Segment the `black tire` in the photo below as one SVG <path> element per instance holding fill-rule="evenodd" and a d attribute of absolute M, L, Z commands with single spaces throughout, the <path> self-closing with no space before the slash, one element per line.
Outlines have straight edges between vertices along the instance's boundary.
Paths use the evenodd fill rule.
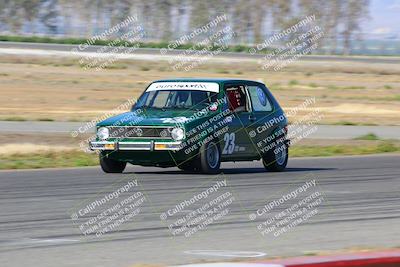
<path fill-rule="evenodd" d="M 220 173 L 221 153 L 220 148 L 217 143 L 213 141 L 210 141 L 204 144 L 203 144 L 200 150 L 198 165 L 198 169 L 203 173 L 210 174 Z"/>
<path fill-rule="evenodd" d="M 280 172 L 285 171 L 289 156 L 289 150 L 288 145 L 284 142 L 280 142 L 280 143 L 276 145 L 275 149 L 270 150 L 263 156 L 262 160 L 264 167 L 269 171 L 276 172 Z"/>
<path fill-rule="evenodd" d="M 125 168 L 127 163 L 126 162 L 118 161 L 108 158 L 107 154 L 108 153 L 104 151 L 99 154 L 100 164 L 100 165 L 102 169 L 105 173 L 121 173 L 123 172 Z"/>

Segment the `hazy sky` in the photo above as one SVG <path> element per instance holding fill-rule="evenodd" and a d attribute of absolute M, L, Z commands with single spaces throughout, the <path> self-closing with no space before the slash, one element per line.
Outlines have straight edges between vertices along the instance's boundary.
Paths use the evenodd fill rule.
<path fill-rule="evenodd" d="M 400 0 L 372 0 L 370 8 L 370 18 L 364 24 L 364 32 L 371 33 L 391 35 L 400 35 Z"/>

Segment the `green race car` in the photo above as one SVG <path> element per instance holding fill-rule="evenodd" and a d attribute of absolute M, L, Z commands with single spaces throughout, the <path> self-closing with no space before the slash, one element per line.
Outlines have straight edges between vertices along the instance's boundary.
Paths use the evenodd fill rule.
<path fill-rule="evenodd" d="M 232 161 L 249 161 L 261 159 L 266 169 L 272 171 L 283 171 L 287 165 L 289 142 L 286 138 L 287 134 L 287 118 L 278 103 L 264 84 L 255 81 L 234 79 L 171 79 L 155 81 L 149 85 L 130 111 L 107 119 L 97 124 L 96 129 L 97 133 L 96 140 L 89 142 L 90 149 L 99 151 L 100 164 L 104 172 L 111 173 L 122 173 L 128 163 L 145 166 L 177 167 L 183 170 L 207 173 L 219 173 L 221 162 Z"/>

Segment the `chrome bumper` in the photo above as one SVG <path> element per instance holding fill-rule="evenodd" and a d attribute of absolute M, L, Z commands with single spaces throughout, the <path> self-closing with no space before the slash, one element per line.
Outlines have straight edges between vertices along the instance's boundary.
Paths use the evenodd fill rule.
<path fill-rule="evenodd" d="M 120 142 L 98 141 L 89 142 L 89 148 L 92 150 L 112 150 L 135 151 L 160 151 L 164 150 L 173 151 L 177 151 L 181 149 L 181 142 L 157 142 L 153 141 L 147 142 Z"/>

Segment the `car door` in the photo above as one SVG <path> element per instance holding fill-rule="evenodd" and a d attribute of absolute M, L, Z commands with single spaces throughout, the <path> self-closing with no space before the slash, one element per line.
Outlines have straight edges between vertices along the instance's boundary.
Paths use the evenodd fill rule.
<path fill-rule="evenodd" d="M 251 124 L 249 127 L 249 135 L 255 151 L 260 156 L 269 150 L 274 149 L 271 145 L 272 141 L 280 136 L 279 129 L 282 122 L 281 120 L 287 120 L 284 116 L 280 117 L 281 112 L 277 112 L 276 108 L 264 85 L 257 83 L 248 83 L 247 89 L 250 100 L 251 108 L 252 112 L 250 117 L 251 119 Z"/>
<path fill-rule="evenodd" d="M 232 119 L 228 125 L 229 125 L 228 131 L 223 136 L 221 149 L 223 159 L 231 160 L 248 159 L 254 155 L 254 148 L 249 136 L 247 127 L 250 125 L 251 114 L 250 107 L 250 101 L 246 89 L 246 85 L 243 83 L 231 83 L 224 86 L 224 90 L 227 100 L 225 108 L 229 108 L 233 114 Z"/>

